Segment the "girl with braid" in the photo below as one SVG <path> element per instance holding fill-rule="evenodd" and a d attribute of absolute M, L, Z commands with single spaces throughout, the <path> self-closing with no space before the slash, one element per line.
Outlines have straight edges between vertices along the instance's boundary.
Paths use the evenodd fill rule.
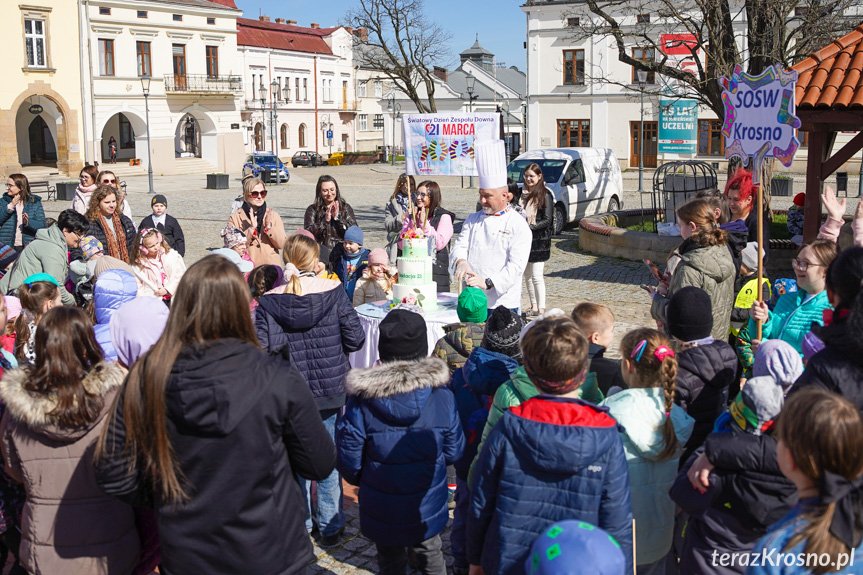
<path fill-rule="evenodd" d="M 631 331 L 624 336 L 620 348 L 622 358 L 621 371 L 628 388 L 607 398 L 602 404 L 623 428 L 621 433 L 628 466 L 633 517 L 635 521 L 636 555 L 636 574 L 641 575 L 665 573 L 665 560 L 671 548 L 674 525 L 674 504 L 667 493 L 675 479 L 683 447 L 692 432 L 695 422 L 683 409 L 674 403 L 675 384 L 678 368 L 678 363 L 670 340 L 656 330 L 643 328 Z"/>

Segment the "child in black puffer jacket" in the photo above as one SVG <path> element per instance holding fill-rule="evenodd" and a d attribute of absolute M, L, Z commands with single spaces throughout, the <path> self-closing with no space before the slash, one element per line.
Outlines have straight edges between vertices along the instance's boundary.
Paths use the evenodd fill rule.
<path fill-rule="evenodd" d="M 727 342 L 716 340 L 710 335 L 713 325 L 712 307 L 709 296 L 699 288 L 691 286 L 678 290 L 670 299 L 667 310 L 667 328 L 677 344 L 678 369 L 674 401 L 696 420 L 692 435 L 686 444 L 681 460 L 685 461 L 701 445 L 712 430 L 715 422 L 727 403 L 729 387 L 736 377 L 737 359 L 735 351 Z"/>

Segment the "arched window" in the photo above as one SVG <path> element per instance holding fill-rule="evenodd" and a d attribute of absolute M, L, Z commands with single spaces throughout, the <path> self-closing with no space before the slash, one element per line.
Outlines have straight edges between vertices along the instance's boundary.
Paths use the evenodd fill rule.
<path fill-rule="evenodd" d="M 254 130 L 254 135 L 255 147 L 256 151 L 263 151 L 263 127 L 261 123 L 256 123 Z"/>
<path fill-rule="evenodd" d="M 306 125 L 302 123 L 299 127 L 298 136 L 298 144 L 300 148 L 306 147 Z"/>
<path fill-rule="evenodd" d="M 289 149 L 289 132 L 287 124 L 282 124 L 280 128 L 280 145 L 282 149 Z"/>

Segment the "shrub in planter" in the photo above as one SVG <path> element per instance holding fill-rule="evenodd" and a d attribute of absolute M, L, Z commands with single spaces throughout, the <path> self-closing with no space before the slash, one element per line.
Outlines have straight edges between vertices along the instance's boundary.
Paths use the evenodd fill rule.
<path fill-rule="evenodd" d="M 778 174 L 773 177 L 771 181 L 771 191 L 770 189 L 771 196 L 781 196 L 788 197 L 793 195 L 793 180 L 790 176 L 783 174 Z"/>
<path fill-rule="evenodd" d="M 228 189 L 229 185 L 229 174 L 223 173 L 212 173 L 207 175 L 207 189 Z"/>
<path fill-rule="evenodd" d="M 56 184 L 56 188 L 57 194 L 56 193 L 57 200 L 65 200 L 69 201 L 73 200 L 79 182 L 73 181 L 69 182 L 60 182 Z"/>

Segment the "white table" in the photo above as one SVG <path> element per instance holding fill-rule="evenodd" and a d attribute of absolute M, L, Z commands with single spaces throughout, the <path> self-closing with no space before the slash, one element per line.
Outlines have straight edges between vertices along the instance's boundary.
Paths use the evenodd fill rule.
<path fill-rule="evenodd" d="M 373 366 L 378 359 L 379 325 L 388 310 L 383 306 L 370 303 L 356 307 L 365 335 L 365 346 L 357 352 L 350 354 L 349 360 L 352 368 L 363 368 Z M 438 293 L 438 310 L 432 313 L 423 313 L 427 328 L 428 348 L 429 354 L 432 352 L 438 340 L 444 336 L 443 327 L 452 323 L 458 323 L 459 319 L 456 310 L 458 296 L 455 293 Z"/>

